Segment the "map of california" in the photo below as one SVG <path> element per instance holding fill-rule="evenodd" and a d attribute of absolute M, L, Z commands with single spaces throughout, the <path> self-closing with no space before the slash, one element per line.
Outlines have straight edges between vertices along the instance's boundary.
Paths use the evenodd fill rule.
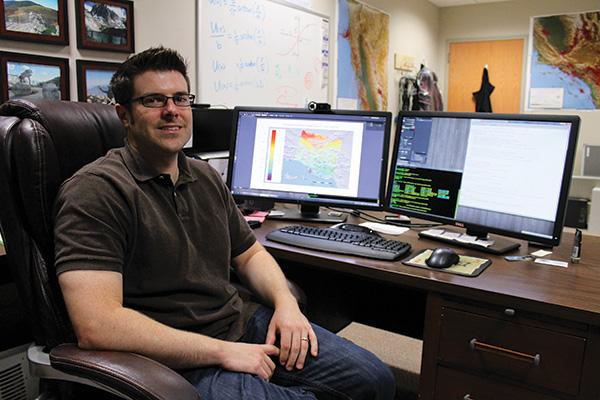
<path fill-rule="evenodd" d="M 595 108 L 600 108 L 600 12 L 590 12 L 586 13 L 562 15 L 535 18 L 533 25 L 533 42 L 534 50 L 537 54 L 537 58 L 534 62 L 556 67 L 563 73 L 569 76 L 580 80 L 589 87 L 589 92 Z M 586 90 L 579 88 L 575 96 L 585 94 Z"/>

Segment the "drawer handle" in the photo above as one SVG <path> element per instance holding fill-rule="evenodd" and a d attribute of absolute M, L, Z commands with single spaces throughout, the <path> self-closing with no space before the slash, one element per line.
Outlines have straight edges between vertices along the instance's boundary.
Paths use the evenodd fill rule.
<path fill-rule="evenodd" d="M 540 366 L 541 358 L 540 354 L 531 355 L 500 347 L 492 345 L 477 341 L 474 337 L 470 342 L 470 346 L 471 350 L 476 350 L 494 353 L 500 355 L 504 355 L 514 359 L 522 361 L 529 362 L 536 366 Z"/>

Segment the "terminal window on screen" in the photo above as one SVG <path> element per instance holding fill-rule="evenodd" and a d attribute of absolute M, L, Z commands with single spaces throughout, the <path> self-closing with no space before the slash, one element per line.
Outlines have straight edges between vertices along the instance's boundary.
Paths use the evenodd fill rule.
<path fill-rule="evenodd" d="M 542 122 L 439 118 L 420 120 L 416 118 L 407 118 L 403 122 L 401 140 L 396 163 L 391 206 L 487 226 L 491 224 L 504 229 L 551 237 L 554 219 L 556 215 L 571 124 Z"/>

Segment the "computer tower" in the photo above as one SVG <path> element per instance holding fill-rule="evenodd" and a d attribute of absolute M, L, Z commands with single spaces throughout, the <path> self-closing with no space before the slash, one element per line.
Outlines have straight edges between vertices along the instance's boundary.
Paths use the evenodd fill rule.
<path fill-rule="evenodd" d="M 600 145 L 584 145 L 583 157 L 582 166 L 582 175 L 587 176 L 600 177 Z"/>
<path fill-rule="evenodd" d="M 576 198 L 570 197 L 568 199 L 564 226 L 571 227 L 583 229 L 587 229 L 588 221 L 588 207 L 589 199 L 585 198 Z"/>

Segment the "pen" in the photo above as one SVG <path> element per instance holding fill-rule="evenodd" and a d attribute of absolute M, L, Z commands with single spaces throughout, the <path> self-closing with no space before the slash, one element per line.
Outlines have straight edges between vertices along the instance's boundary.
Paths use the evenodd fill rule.
<path fill-rule="evenodd" d="M 581 254 L 581 250 L 582 234 L 581 230 L 577 229 L 576 229 L 574 241 L 571 256 L 571 262 L 574 263 L 579 263 Z"/>

